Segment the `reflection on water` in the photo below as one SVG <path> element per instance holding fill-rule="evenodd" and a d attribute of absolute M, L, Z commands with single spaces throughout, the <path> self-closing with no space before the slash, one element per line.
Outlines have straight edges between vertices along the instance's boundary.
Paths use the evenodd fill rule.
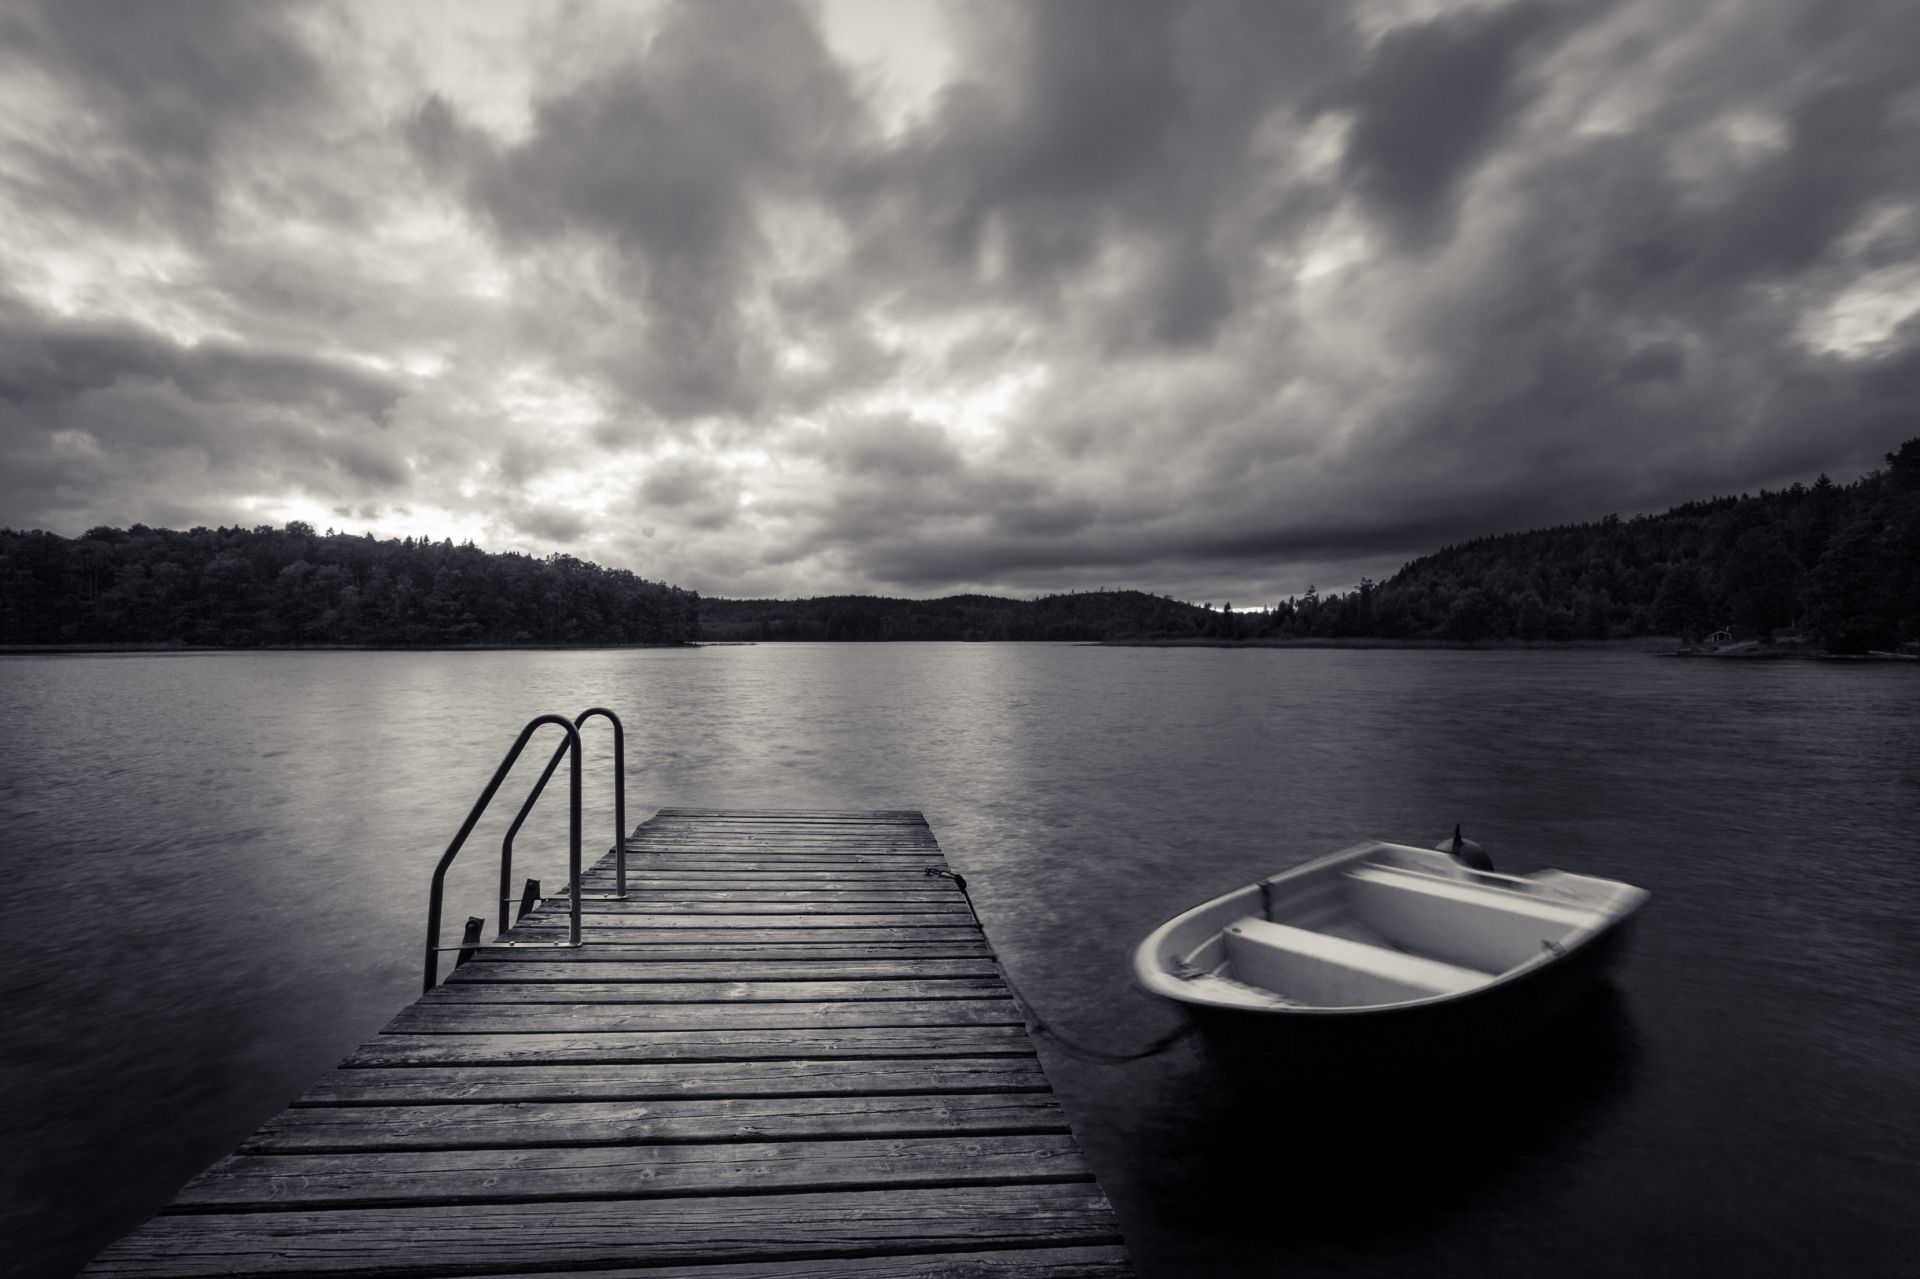
<path fill-rule="evenodd" d="M 1144 1274 L 1890 1273 L 1920 1246 L 1909 1223 L 1920 1161 L 1914 902 L 1920 899 L 1920 674 L 1904 668 L 1674 663 L 1636 654 L 1160 650 L 971 645 L 799 646 L 595 653 L 251 654 L 0 660 L 0 848 L 13 890 L 13 957 L 0 973 L 8 1019 L 1 1095 L 9 1151 L 0 1232 L 38 1250 L 9 1258 L 31 1274 L 60 1274 L 132 1224 L 385 1021 L 415 993 L 427 873 L 519 725 L 534 714 L 609 704 L 627 720 L 631 817 L 662 804 L 921 808 L 972 887 L 991 938 L 1021 985 L 1071 1035 L 1119 1049 L 1148 1041 L 1174 1022 L 1127 978 L 1130 946 L 1175 910 L 1365 836 L 1430 843 L 1461 820 L 1507 870 L 1556 864 L 1652 889 L 1617 998 L 1586 1010 L 1482 1078 L 1443 1080 L 1419 1060 L 1400 1063 L 1395 1086 L 1308 1097 L 1294 1080 L 1229 1094 L 1193 1045 L 1133 1067 L 1094 1067 L 1042 1050 Z M 493 856 L 520 781 L 455 872 L 447 916 L 491 915 Z M 555 805 L 520 835 L 516 863 L 553 885 L 564 880 L 564 820 Z M 603 729 L 589 729 L 589 852 L 604 849 L 611 789 Z"/>
<path fill-rule="evenodd" d="M 1623 1001 L 1606 989 L 1554 1022 L 1549 1043 L 1460 1066 L 1409 1059 L 1363 1075 L 1253 1081 L 1222 1074 L 1199 1053 L 1168 1076 L 1175 1089 L 1145 1102 L 1141 1138 L 1158 1145 L 1156 1161 L 1135 1161 L 1146 1175 L 1136 1188 L 1165 1226 L 1168 1272 L 1255 1274 L 1284 1256 L 1290 1272 L 1315 1259 L 1333 1269 L 1349 1269 L 1356 1253 L 1397 1259 L 1393 1269 L 1424 1253 L 1419 1242 L 1462 1218 L 1502 1185 L 1551 1178 L 1558 1162 L 1576 1159 L 1634 1083 L 1635 1028 Z M 1517 1271 L 1531 1265 L 1560 1266 L 1556 1246 L 1535 1246 L 1531 1258 L 1509 1249 L 1505 1260 Z"/>

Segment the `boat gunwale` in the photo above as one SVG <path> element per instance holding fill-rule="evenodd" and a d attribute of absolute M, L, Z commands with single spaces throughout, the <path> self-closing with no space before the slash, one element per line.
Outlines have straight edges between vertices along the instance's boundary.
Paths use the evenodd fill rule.
<path fill-rule="evenodd" d="M 1182 978 L 1154 957 L 1161 939 L 1182 924 L 1245 895 L 1257 897 L 1262 886 L 1298 878 L 1331 866 L 1360 861 L 1377 849 L 1405 850 L 1425 855 L 1430 850 L 1379 840 L 1365 840 L 1223 893 L 1173 916 L 1149 933 L 1135 949 L 1133 967 L 1136 982 L 1149 993 L 1192 1008 L 1260 1016 L 1326 1018 L 1376 1016 L 1471 1000 L 1571 959 L 1594 942 L 1615 931 L 1642 908 L 1652 896 L 1647 890 L 1615 880 L 1599 880 L 1623 890 L 1615 900 L 1595 910 L 1597 921 L 1577 926 L 1555 950 L 1545 950 L 1469 989 L 1380 1004 L 1330 1006 L 1279 1002 L 1286 997 L 1271 991 L 1276 1001 L 1270 1004 L 1208 998 L 1195 988 L 1196 979 Z M 1538 885 L 1537 879 L 1495 873 L 1495 877 L 1522 885 Z M 1233 920 L 1225 919 L 1215 936 Z M 1488 886 L 1489 891 L 1517 891 Z"/>

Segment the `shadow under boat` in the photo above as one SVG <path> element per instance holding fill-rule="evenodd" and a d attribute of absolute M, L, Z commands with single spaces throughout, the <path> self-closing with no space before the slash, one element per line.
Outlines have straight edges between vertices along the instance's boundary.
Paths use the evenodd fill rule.
<path fill-rule="evenodd" d="M 1265 1246 L 1278 1237 L 1293 1246 L 1376 1244 L 1396 1234 L 1421 1232 L 1470 1203 L 1490 1186 L 1534 1163 L 1556 1161 L 1617 1106 L 1633 1087 L 1639 1051 L 1636 1030 L 1617 990 L 1603 982 L 1553 1012 L 1521 1051 L 1425 1053 L 1401 1047 L 1370 1060 L 1343 1051 L 1340 1069 L 1330 1069 L 1326 1060 L 1250 1073 L 1241 1061 L 1226 1069 L 1205 1047 L 1164 1081 L 1158 1157 L 1149 1196 L 1157 1212 L 1227 1240 L 1239 1236 Z"/>

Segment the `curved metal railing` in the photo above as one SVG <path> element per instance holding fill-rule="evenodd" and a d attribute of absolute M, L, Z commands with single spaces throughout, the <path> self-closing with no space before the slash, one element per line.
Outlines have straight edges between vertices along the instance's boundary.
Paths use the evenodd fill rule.
<path fill-rule="evenodd" d="M 428 913 L 423 992 L 432 990 L 437 983 L 439 953 L 443 950 L 476 949 L 472 941 L 448 948 L 439 945 L 445 873 L 535 732 L 545 724 L 561 727 L 568 736 L 543 775 L 535 797 L 564 754 L 571 753 L 569 833 L 570 912 L 569 941 L 553 945 L 580 946 L 581 934 L 579 882 L 581 870 L 581 735 L 576 724 L 555 713 L 535 717 L 525 725 L 439 861 L 432 875 Z M 519 815 L 523 819 L 531 807 L 531 799 Z"/>
<path fill-rule="evenodd" d="M 587 895 L 596 900 L 627 900 L 625 854 L 626 850 L 624 740 L 623 723 L 615 713 L 605 707 L 589 707 L 572 720 L 576 730 L 597 715 L 610 721 L 614 733 L 615 841 L 612 847 L 616 860 L 616 890 L 614 894 Z M 510 927 L 509 912 L 514 902 L 512 879 L 513 849 L 515 838 L 540 798 L 548 781 L 569 749 L 569 742 L 562 742 L 549 761 L 504 835 L 501 852 L 499 919 L 502 933 Z M 583 897 L 576 874 L 573 892 L 576 901 Z"/>

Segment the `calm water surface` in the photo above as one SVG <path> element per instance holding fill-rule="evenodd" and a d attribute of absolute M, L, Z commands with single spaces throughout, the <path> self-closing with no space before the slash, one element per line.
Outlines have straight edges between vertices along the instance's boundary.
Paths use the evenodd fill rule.
<path fill-rule="evenodd" d="M 1461 819 L 1508 870 L 1556 865 L 1642 884 L 1655 894 L 1619 989 L 1463 1098 L 1408 1060 L 1398 1095 L 1344 1100 L 1336 1114 L 1281 1087 L 1264 1099 L 1224 1095 L 1192 1046 L 1125 1068 L 1084 1066 L 1041 1044 L 1049 1072 L 1116 1207 L 1141 1275 L 1896 1274 L 1920 1255 L 1920 839 L 1920 672 L 1910 667 L 1674 662 L 1640 654 L 1166 650 L 973 645 L 775 646 L 572 653 L 284 654 L 0 658 L 0 853 L 11 910 L 4 996 L 2 1266 L 30 1275 L 65 1275 L 272 1114 L 414 996 L 429 869 L 519 725 L 536 713 L 610 704 L 627 720 L 631 821 L 664 804 L 924 809 L 952 863 L 970 877 L 991 941 L 1049 1021 L 1112 1048 L 1145 1042 L 1173 1023 L 1127 976 L 1132 943 L 1176 909 L 1365 836 L 1430 843 Z M 500 818 L 481 829 L 448 917 L 484 912 Z M 559 808 L 520 839 L 527 874 L 565 881 Z M 589 777 L 593 850 L 611 833 L 608 766 L 599 758 Z"/>

